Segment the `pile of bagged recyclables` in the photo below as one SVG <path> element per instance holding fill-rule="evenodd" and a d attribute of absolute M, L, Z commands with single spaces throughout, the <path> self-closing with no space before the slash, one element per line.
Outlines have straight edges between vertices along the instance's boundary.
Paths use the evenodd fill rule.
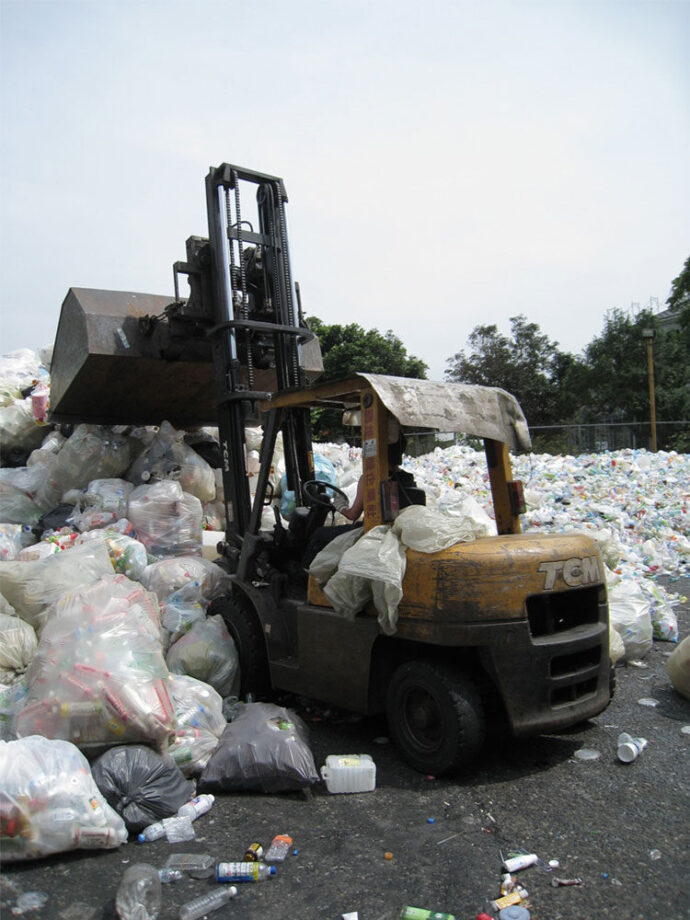
<path fill-rule="evenodd" d="M 49 352 L 23 350 L 0 357 L 0 831 L 3 860 L 25 859 L 76 848 L 116 847 L 154 821 L 170 820 L 195 791 L 291 791 L 318 781 L 305 727 L 296 714 L 271 704 L 238 703 L 239 669 L 237 650 L 221 616 L 207 614 L 211 601 L 227 592 L 226 575 L 204 555 L 206 531 L 214 535 L 225 527 L 222 483 L 217 466 L 217 431 L 178 432 L 166 421 L 158 428 L 115 428 L 78 424 L 70 431 L 49 424 Z M 598 542 L 606 566 L 611 616 L 611 653 L 614 664 L 645 656 L 655 640 L 679 642 L 674 606 L 680 601 L 654 578 L 690 574 L 690 458 L 683 454 L 627 450 L 577 457 L 534 455 L 513 457 L 514 476 L 524 482 L 527 509 L 522 530 L 585 531 Z M 493 532 L 491 496 L 483 453 L 457 444 L 403 463 L 427 494 L 427 508 L 372 536 L 380 556 L 393 559 L 394 576 L 369 579 L 366 589 L 380 611 L 381 628 L 393 632 L 407 545 L 427 551 Z M 335 607 L 347 615 L 360 600 L 346 591 L 366 571 L 367 559 L 353 557 L 350 534 L 337 559 L 328 552 L 315 560 L 311 572 L 326 585 Z M 316 476 L 335 483 L 353 498 L 361 471 L 360 449 L 325 443 L 316 449 Z M 276 508 L 266 508 L 262 526 L 269 529 L 295 505 L 286 486 L 280 440 L 271 472 Z M 690 698 L 690 639 L 683 639 L 668 662 L 675 689 Z M 261 429 L 247 429 L 247 473 L 252 491 L 257 477 Z"/>

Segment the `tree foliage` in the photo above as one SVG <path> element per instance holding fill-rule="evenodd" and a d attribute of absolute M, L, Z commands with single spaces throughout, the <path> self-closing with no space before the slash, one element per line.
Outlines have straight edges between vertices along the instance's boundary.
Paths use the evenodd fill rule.
<path fill-rule="evenodd" d="M 308 317 L 310 328 L 319 338 L 324 364 L 323 380 L 333 379 L 357 372 L 364 372 L 425 379 L 428 366 L 420 359 L 408 354 L 401 340 L 390 329 L 383 335 L 376 329 L 367 330 L 355 323 L 345 325 L 325 323 L 317 317 Z M 341 413 L 334 410 L 318 410 L 312 413 L 312 425 L 315 437 L 319 439 L 336 440 L 344 434 L 341 422 Z"/>
<path fill-rule="evenodd" d="M 514 394 L 520 402 L 531 427 L 576 424 L 637 423 L 636 433 L 641 434 L 639 423 L 650 422 L 650 404 L 648 345 L 643 330 L 653 329 L 653 364 L 658 445 L 670 449 L 689 450 L 690 442 L 687 421 L 690 416 L 690 257 L 674 282 L 667 303 L 678 315 L 676 324 L 660 324 L 653 313 L 644 311 L 634 316 L 615 308 L 605 315 L 602 333 L 594 337 L 580 357 L 564 353 L 522 315 L 511 318 L 511 336 L 500 335 L 496 325 L 478 325 L 469 336 L 467 351 L 460 351 L 448 360 L 447 379 L 461 382 L 500 386 Z M 553 439 L 544 449 L 558 449 Z M 669 423 L 686 422 L 676 427 Z"/>
<path fill-rule="evenodd" d="M 670 309 L 678 308 L 690 302 L 690 257 L 689 255 L 684 264 L 683 271 L 672 281 L 671 288 L 671 292 L 666 302 Z"/>
<path fill-rule="evenodd" d="M 560 421 L 561 411 L 560 385 L 572 362 L 571 357 L 560 352 L 557 345 L 541 332 L 537 324 L 528 322 L 522 314 L 511 318 L 511 337 L 502 335 L 495 324 L 477 326 L 470 335 L 468 352 L 460 351 L 447 361 L 446 379 L 457 382 L 502 387 L 517 397 L 529 421 L 533 424 L 546 425 Z"/>

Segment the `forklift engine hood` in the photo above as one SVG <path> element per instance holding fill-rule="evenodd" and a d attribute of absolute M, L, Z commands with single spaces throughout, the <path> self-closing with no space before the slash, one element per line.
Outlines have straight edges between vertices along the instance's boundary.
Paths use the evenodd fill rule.
<path fill-rule="evenodd" d="M 511 451 L 530 450 L 531 442 L 527 423 L 518 401 L 505 390 L 493 387 L 438 382 L 412 378 L 406 378 L 363 373 L 358 375 L 366 380 L 375 390 L 387 408 L 402 425 L 465 433 L 474 436 L 504 442 Z"/>

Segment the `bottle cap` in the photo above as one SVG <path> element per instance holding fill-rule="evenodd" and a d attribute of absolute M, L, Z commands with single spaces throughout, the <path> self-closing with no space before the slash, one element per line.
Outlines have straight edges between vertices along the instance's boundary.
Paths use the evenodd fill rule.
<path fill-rule="evenodd" d="M 625 763 L 633 762 L 638 754 L 638 747 L 631 741 L 629 742 L 624 742 L 618 746 L 617 755 L 620 760 Z"/>
<path fill-rule="evenodd" d="M 275 866 L 271 865 L 269 868 L 269 875 L 275 875 L 277 871 Z"/>

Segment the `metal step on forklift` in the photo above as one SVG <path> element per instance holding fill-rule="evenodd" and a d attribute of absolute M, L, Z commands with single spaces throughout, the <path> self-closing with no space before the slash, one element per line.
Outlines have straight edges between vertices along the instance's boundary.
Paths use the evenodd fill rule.
<path fill-rule="evenodd" d="M 354 373 L 345 379 L 318 382 L 323 369 L 319 345 L 305 319 L 291 274 L 285 208 L 287 197 L 282 179 L 224 163 L 205 177 L 209 238 L 189 237 L 185 262 L 174 263 L 175 297 L 71 288 L 62 306 L 51 368 L 51 421 L 155 426 L 166 420 L 181 430 L 207 424 L 218 428 L 227 524 L 217 561 L 230 575 L 231 591 L 208 611 L 222 614 L 238 647 L 242 693 L 260 699 L 282 690 L 363 714 L 385 713 L 391 735 L 402 758 L 421 773 L 449 774 L 474 760 L 491 728 L 518 737 L 562 730 L 598 714 L 608 705 L 611 689 L 605 573 L 596 541 L 582 534 L 555 535 L 520 533 L 521 485 L 512 478 L 510 453 L 531 448 L 527 423 L 516 399 L 501 389 Z M 383 631 L 371 602 L 353 616 L 338 614 L 317 581 L 303 570 L 304 552 L 315 532 L 327 525 L 343 498 L 336 487 L 315 478 L 310 413 L 323 407 L 340 409 L 361 420 L 363 511 L 361 533 L 392 523 L 406 504 L 425 501 L 423 492 L 402 484 L 390 469 L 388 449 L 390 426 L 460 432 L 483 440 L 498 532 L 430 554 L 409 549 L 394 633 Z M 275 524 L 266 530 L 264 508 L 275 503 L 270 473 L 279 432 L 282 436 L 288 489 L 294 491 L 296 507 L 285 523 L 276 509 Z M 259 423 L 263 430 L 259 473 L 253 498 L 247 472 L 245 428 Z M 189 278 L 189 297 L 179 297 L 179 275 Z"/>

